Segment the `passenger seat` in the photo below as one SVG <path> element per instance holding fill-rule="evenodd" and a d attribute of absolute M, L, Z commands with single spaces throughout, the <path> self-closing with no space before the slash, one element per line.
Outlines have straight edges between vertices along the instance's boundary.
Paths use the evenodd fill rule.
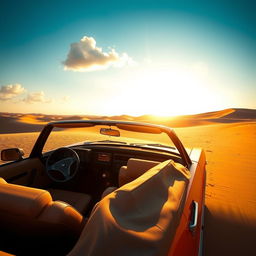
<path fill-rule="evenodd" d="M 140 159 L 130 158 L 127 163 L 127 166 L 122 166 L 120 169 L 119 174 L 119 178 L 118 183 L 119 181 L 119 188 L 120 187 L 134 180 L 143 174 L 148 170 L 160 163 L 161 162 L 146 160 Z M 105 189 L 105 190 L 102 194 L 102 198 L 106 196 L 116 190 L 118 187 L 109 187 Z"/>

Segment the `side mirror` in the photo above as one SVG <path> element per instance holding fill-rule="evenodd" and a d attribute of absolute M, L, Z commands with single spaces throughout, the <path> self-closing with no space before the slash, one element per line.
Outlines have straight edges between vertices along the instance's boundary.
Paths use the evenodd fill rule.
<path fill-rule="evenodd" d="M 4 161 L 11 161 L 22 160 L 24 155 L 24 153 L 23 149 L 17 148 L 11 148 L 9 149 L 5 149 L 1 151 L 1 160 Z"/>

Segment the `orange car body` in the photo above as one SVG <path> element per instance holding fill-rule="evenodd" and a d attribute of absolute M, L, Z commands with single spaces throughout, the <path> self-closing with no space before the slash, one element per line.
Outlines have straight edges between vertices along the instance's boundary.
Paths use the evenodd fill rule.
<path fill-rule="evenodd" d="M 205 153 L 200 149 L 193 149 L 190 155 L 192 162 L 190 169 L 191 175 L 191 182 L 187 192 L 187 196 L 185 205 L 181 220 L 176 232 L 176 234 L 169 251 L 168 256 L 187 256 L 202 255 L 203 228 L 204 208 L 204 201 L 206 177 L 205 163 L 206 165 Z M 189 228 L 193 213 L 193 203 L 195 200 L 198 204 L 198 215 L 197 224 L 194 230 L 190 230 Z"/>

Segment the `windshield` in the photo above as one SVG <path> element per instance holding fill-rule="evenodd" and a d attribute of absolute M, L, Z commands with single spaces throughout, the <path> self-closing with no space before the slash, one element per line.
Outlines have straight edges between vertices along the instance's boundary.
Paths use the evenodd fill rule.
<path fill-rule="evenodd" d="M 124 127 L 120 127 L 120 129 L 115 126 L 103 125 L 98 125 L 93 127 L 64 129 L 62 128 L 54 128 L 46 142 L 44 147 L 43 152 L 46 152 L 57 148 L 74 144 L 87 144 L 96 143 L 103 144 L 107 143 L 124 145 L 139 146 L 158 146 L 173 147 L 175 148 L 171 140 L 167 134 L 163 132 L 161 133 L 148 133 L 147 129 L 145 132 L 129 131 Z M 111 129 L 110 134 L 114 135 L 113 131 L 115 131 L 115 134 L 120 136 L 114 136 L 108 135 L 108 131 Z"/>

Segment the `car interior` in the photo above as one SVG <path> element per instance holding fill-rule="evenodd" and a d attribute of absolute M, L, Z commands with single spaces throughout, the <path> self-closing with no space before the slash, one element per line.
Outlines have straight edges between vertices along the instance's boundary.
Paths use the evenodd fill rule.
<path fill-rule="evenodd" d="M 78 240 L 91 214 L 93 208 L 105 197 L 117 189 L 134 180 L 151 168 L 164 161 L 171 159 L 177 163 L 182 163 L 180 156 L 169 152 L 150 149 L 145 149 L 120 145 L 103 145 L 91 144 L 58 149 L 44 154 L 40 157 L 29 158 L 6 164 L 0 167 L 0 220 L 1 229 L 0 250 L 15 255 L 65 255 L 70 252 Z M 63 156 L 71 167 L 69 175 L 70 179 L 66 179 L 65 173 L 50 171 L 50 167 L 57 164 L 60 170 L 64 166 L 62 159 Z M 77 161 L 68 158 L 70 152 L 77 157 Z"/>

